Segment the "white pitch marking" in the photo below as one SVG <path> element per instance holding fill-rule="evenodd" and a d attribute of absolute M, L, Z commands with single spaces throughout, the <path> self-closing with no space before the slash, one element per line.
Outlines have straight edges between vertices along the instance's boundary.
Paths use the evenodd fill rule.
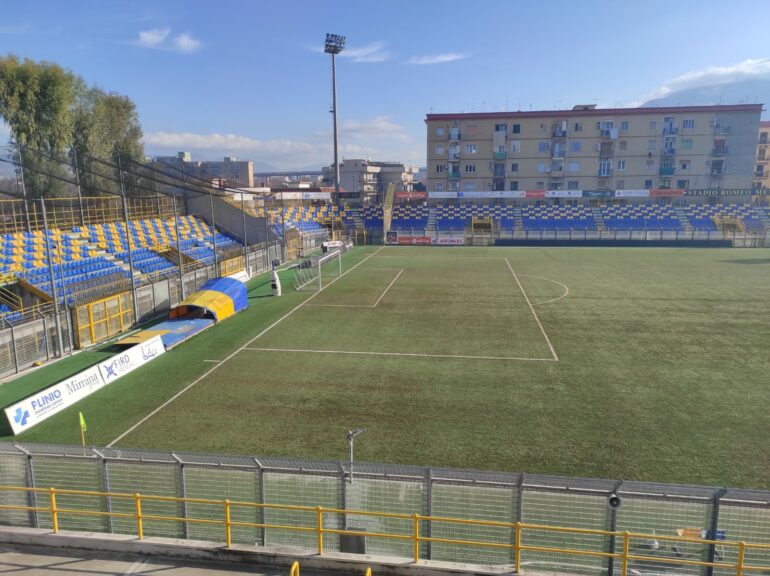
<path fill-rule="evenodd" d="M 220 360 L 204 359 L 203 362 L 214 363 L 218 363 L 222 362 Z"/>
<path fill-rule="evenodd" d="M 381 251 L 385 247 L 381 247 L 380 249 L 374 252 L 331 281 L 329 283 L 300 303 L 287 313 L 267 327 L 254 337 L 203 374 L 144 417 L 107 445 L 107 447 L 111 447 L 123 438 L 135 430 L 198 383 L 204 379 L 258 339 L 291 315 L 327 288 Z"/>
<path fill-rule="evenodd" d="M 558 362 L 558 357 L 554 348 L 542 324 L 519 279 L 511 265 L 507 257 L 506 256 L 505 261 L 529 307 L 553 356 L 553 360 Z"/>
<path fill-rule="evenodd" d="M 399 277 L 404 271 L 404 269 L 387 269 L 392 271 L 398 270 L 398 273 L 395 277 L 386 288 L 374 304 L 370 305 L 341 304 L 311 304 L 308 306 L 319 307 L 330 307 L 353 308 L 375 308 L 380 302 Z"/>
<path fill-rule="evenodd" d="M 305 353 L 328 354 L 355 355 L 390 356 L 401 357 L 437 358 L 450 359 L 454 358 L 459 359 L 497 360 L 510 361 L 534 361 L 553 362 L 559 360 L 552 358 L 501 357 L 493 356 L 459 355 L 443 354 L 408 353 L 367 351 L 314 350 L 316 349 L 294 349 L 245 347 L 245 350 L 253 351 L 276 352 Z"/>
<path fill-rule="evenodd" d="M 565 291 L 563 295 L 557 298 L 541 302 L 537 302 L 532 305 L 541 305 L 550 303 L 555 302 L 564 298 L 569 295 L 569 290 L 568 286 L 558 281 L 547 278 L 531 275 L 521 274 L 522 277 L 527 277 L 539 279 L 557 284 L 563 287 Z"/>

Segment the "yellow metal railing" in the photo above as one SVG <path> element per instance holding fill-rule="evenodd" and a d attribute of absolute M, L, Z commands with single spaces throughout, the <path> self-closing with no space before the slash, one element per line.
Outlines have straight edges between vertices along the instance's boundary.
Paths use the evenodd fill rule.
<path fill-rule="evenodd" d="M 621 576 L 628 576 L 630 561 L 714 568 L 734 571 L 735 576 L 741 576 L 747 572 L 770 572 L 769 565 L 754 565 L 746 563 L 746 553 L 750 550 L 759 550 L 770 554 L 770 544 L 763 544 L 673 536 L 542 525 L 517 522 L 492 521 L 421 515 L 279 504 L 268 504 L 238 501 L 158 496 L 49 488 L 37 488 L 0 486 L 0 493 L 7 492 L 43 494 L 48 497 L 48 506 L 41 506 L 0 504 L 0 510 L 16 510 L 50 514 L 53 533 L 59 533 L 61 516 L 85 516 L 133 519 L 136 524 L 136 533 L 139 539 L 144 539 L 145 523 L 149 521 L 222 526 L 227 547 L 232 547 L 232 527 L 288 530 L 315 534 L 318 555 L 324 554 L 324 536 L 329 534 L 409 541 L 412 545 L 412 559 L 416 564 L 420 559 L 420 544 L 426 542 L 492 549 L 508 549 L 513 553 L 515 570 L 520 572 L 522 552 L 526 551 L 621 560 Z M 735 562 L 697 560 L 692 558 L 641 554 L 631 550 L 635 541 L 648 542 L 652 540 L 701 545 L 712 545 L 735 551 Z M 533 532 L 542 532 L 619 538 L 622 543 L 620 551 L 616 552 L 524 544 L 522 535 Z M 511 529 L 513 543 L 420 536 L 421 529 L 425 523 L 446 523 L 469 526 Z M 378 518 L 398 519 L 411 522 L 411 531 L 401 534 L 331 528 L 324 526 L 325 515 L 351 515 Z M 308 513 L 309 522 L 307 526 L 237 521 L 232 520 L 231 513 L 234 508 L 281 510 Z M 182 504 L 208 505 L 221 510 L 221 518 L 194 518 L 143 513 L 143 503 L 162 502 Z M 79 496 L 128 500 L 133 503 L 133 512 L 119 512 L 58 507 L 59 496 Z M 299 564 L 295 563 L 291 571 L 291 576 L 299 576 Z"/>

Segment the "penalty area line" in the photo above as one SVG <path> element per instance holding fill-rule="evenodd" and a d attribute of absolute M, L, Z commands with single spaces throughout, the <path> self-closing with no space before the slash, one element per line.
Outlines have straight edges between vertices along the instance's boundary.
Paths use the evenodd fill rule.
<path fill-rule="evenodd" d="M 519 279 L 511 265 L 507 257 L 504 258 L 504 259 L 524 298 L 531 311 L 536 322 L 545 340 L 553 357 L 553 360 L 558 362 L 559 360 L 555 350 L 538 316 L 534 308 Z"/>
<path fill-rule="evenodd" d="M 364 351 L 325 350 L 303 349 L 267 348 L 255 347 L 247 347 L 243 350 L 266 352 L 305 353 L 349 355 L 364 355 L 398 357 L 436 358 L 447 359 L 463 359 L 486 360 L 515 361 L 527 361 L 554 362 L 559 360 L 552 358 L 507 357 L 493 356 L 462 355 L 442 354 L 412 353 L 390 352 Z"/>
<path fill-rule="evenodd" d="M 109 443 L 106 447 L 111 447 L 132 432 L 138 428 L 197 384 L 219 368 L 224 365 L 239 353 L 294 313 L 327 288 L 333 285 L 336 281 L 366 262 L 385 247 L 381 247 L 379 250 L 375 251 L 321 288 L 319 291 L 315 292 L 273 323 L 268 326 L 255 336 L 200 376 L 149 413 L 116 438 Z"/>

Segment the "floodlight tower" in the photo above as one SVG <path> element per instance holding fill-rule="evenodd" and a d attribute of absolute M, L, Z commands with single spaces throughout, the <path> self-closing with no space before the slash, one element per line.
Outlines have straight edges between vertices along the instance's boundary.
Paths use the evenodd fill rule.
<path fill-rule="evenodd" d="M 336 65 L 335 56 L 340 53 L 344 48 L 346 38 L 340 35 L 327 33 L 326 35 L 324 52 L 331 55 L 332 69 L 333 104 L 332 106 L 334 137 L 334 160 L 335 180 L 334 182 L 336 199 L 339 200 L 340 184 L 340 169 L 338 155 L 338 132 L 337 109 L 336 82 Z M 332 227 L 334 220 L 334 216 L 332 213 Z"/>

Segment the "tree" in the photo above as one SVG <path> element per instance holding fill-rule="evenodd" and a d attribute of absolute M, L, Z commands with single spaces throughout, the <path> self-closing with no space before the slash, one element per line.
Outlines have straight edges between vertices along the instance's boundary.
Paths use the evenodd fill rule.
<path fill-rule="evenodd" d="M 52 196 L 68 193 L 67 186 L 61 179 L 73 180 L 72 166 L 75 152 L 77 156 L 80 179 L 88 193 L 99 194 L 99 190 L 116 191 L 115 183 L 108 180 L 118 177 L 113 168 L 92 162 L 91 157 L 115 164 L 118 157 L 143 162 L 142 132 L 134 103 L 128 97 L 88 87 L 81 78 L 55 64 L 28 60 L 21 61 L 12 55 L 0 59 L 0 115 L 10 127 L 12 139 L 31 150 L 24 152 L 25 181 L 29 197 Z"/>

